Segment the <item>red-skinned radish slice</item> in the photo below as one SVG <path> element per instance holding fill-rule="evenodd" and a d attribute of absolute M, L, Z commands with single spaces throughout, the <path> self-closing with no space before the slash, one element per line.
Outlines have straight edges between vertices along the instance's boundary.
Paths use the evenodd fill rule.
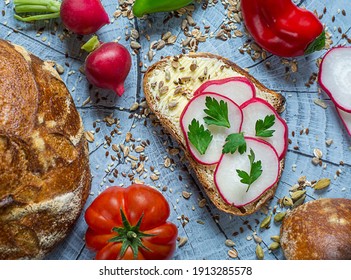
<path fill-rule="evenodd" d="M 338 114 L 345 127 L 346 130 L 351 137 L 351 113 L 345 111 L 337 107 L 336 107 Z"/>
<path fill-rule="evenodd" d="M 238 105 L 228 98 L 215 93 L 203 93 L 191 99 L 182 112 L 180 119 L 181 128 L 185 139 L 188 150 L 191 154 L 199 163 L 207 165 L 217 164 L 222 154 L 222 150 L 226 137 L 230 134 L 239 132 L 241 127 L 242 119 L 242 113 Z M 219 103 L 222 99 L 227 104 L 228 108 L 228 119 L 230 124 L 230 128 L 213 125 L 207 125 L 204 121 L 204 117 L 208 116 L 204 111 L 206 108 L 206 97 L 210 97 L 216 99 Z M 209 145 L 205 154 L 201 155 L 197 149 L 190 142 L 188 136 L 188 128 L 194 118 L 202 125 L 212 133 L 213 138 Z"/>
<path fill-rule="evenodd" d="M 243 121 L 241 129 L 245 136 L 257 137 L 255 128 L 257 120 L 262 120 L 267 116 L 271 115 L 275 115 L 275 122 L 273 126 L 269 129 L 274 131 L 273 136 L 269 137 L 258 137 L 265 141 L 269 143 L 274 147 L 277 152 L 280 160 L 285 156 L 288 146 L 288 128 L 286 122 L 281 118 L 273 107 L 269 103 L 262 99 L 258 98 L 254 98 L 244 103 L 241 107 L 243 114 Z"/>
<path fill-rule="evenodd" d="M 269 143 L 257 138 L 245 137 L 247 148 L 245 153 L 241 154 L 237 151 L 233 154 L 224 154 L 221 158 L 216 168 L 214 176 L 214 180 L 217 188 L 224 201 L 237 207 L 244 206 L 258 199 L 262 194 L 275 185 L 279 177 L 279 158 L 274 148 Z M 262 169 L 262 173 L 257 180 L 253 182 L 249 189 L 248 189 L 246 184 L 242 183 L 237 171 L 238 170 L 250 171 L 250 163 L 248 157 L 251 148 L 255 155 L 255 161 L 261 161 Z"/>
<path fill-rule="evenodd" d="M 233 101 L 240 106 L 242 104 L 252 98 L 256 97 L 256 92 L 255 87 L 252 82 L 248 79 L 244 77 L 232 77 L 223 79 L 216 80 L 212 80 L 208 81 L 203 84 L 195 91 L 194 96 L 198 95 L 205 92 L 211 92 L 219 94 L 225 96 L 229 98 Z"/>
<path fill-rule="evenodd" d="M 321 62 L 318 79 L 320 84 L 322 88 L 329 96 L 337 107 L 341 108 L 344 111 L 351 113 L 351 47 L 335 47 L 328 51 Z"/>

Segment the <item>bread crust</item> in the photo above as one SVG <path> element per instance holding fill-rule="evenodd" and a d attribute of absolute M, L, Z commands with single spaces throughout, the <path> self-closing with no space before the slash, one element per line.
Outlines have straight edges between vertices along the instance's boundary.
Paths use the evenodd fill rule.
<path fill-rule="evenodd" d="M 144 92 L 146 100 L 151 110 L 158 118 L 161 123 L 178 143 L 182 149 L 189 164 L 197 179 L 214 205 L 219 209 L 230 214 L 241 216 L 252 214 L 262 207 L 269 199 L 273 197 L 278 184 L 276 184 L 266 191 L 259 199 L 248 204 L 242 207 L 236 207 L 225 202 L 220 195 L 214 183 L 213 177 L 216 165 L 203 165 L 194 160 L 190 153 L 187 150 L 185 140 L 181 131 L 179 121 L 180 113 L 187 103 L 191 98 L 194 91 L 201 83 L 208 79 L 204 79 L 200 84 L 196 83 L 196 87 L 186 94 L 187 100 L 183 100 L 179 101 L 179 110 L 171 116 L 168 111 L 161 107 L 159 97 L 152 92 L 152 82 L 155 76 L 163 75 L 162 71 L 174 61 L 175 57 L 166 57 L 149 67 L 144 76 L 143 83 Z M 281 95 L 267 88 L 241 68 L 229 60 L 220 56 L 208 53 L 191 53 L 187 55 L 181 55 L 175 59 L 180 60 L 185 57 L 194 61 L 199 64 L 205 59 L 210 60 L 208 65 L 213 66 L 211 61 L 215 61 L 215 66 L 220 63 L 219 71 L 216 67 L 215 75 L 209 79 L 217 79 L 226 78 L 235 75 L 246 77 L 252 81 L 257 91 L 259 97 L 267 101 L 280 113 L 284 110 L 285 98 Z M 183 68 L 183 76 L 187 74 L 195 77 L 195 73 Z M 284 166 L 284 157 L 280 163 L 280 167 L 279 180 Z M 155 73 L 158 71 L 162 73 Z"/>
<path fill-rule="evenodd" d="M 308 202 L 298 207 L 287 214 L 283 221 L 281 228 L 281 236 L 280 241 L 285 257 L 290 260 L 351 260 L 351 200 L 339 198 L 326 198 Z"/>
<path fill-rule="evenodd" d="M 65 237 L 80 214 L 90 191 L 91 178 L 88 155 L 88 146 L 84 135 L 83 124 L 71 96 L 64 83 L 49 65 L 19 46 L 0 39 L 0 105 L 2 109 L 0 115 L 0 259 L 37 259 L 42 258 Z"/>

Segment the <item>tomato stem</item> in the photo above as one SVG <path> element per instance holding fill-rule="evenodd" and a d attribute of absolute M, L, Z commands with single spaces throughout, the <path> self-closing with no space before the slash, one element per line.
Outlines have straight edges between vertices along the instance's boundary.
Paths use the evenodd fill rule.
<path fill-rule="evenodd" d="M 131 225 L 122 209 L 120 209 L 120 213 L 122 218 L 122 222 L 123 226 L 119 227 L 115 227 L 111 230 L 117 233 L 117 235 L 109 240 L 109 242 L 121 242 L 122 244 L 119 257 L 122 258 L 129 247 L 132 249 L 134 259 L 137 259 L 139 248 L 141 248 L 145 250 L 150 251 L 150 250 L 142 244 L 142 238 L 145 237 L 155 236 L 150 234 L 146 234 L 140 231 L 140 228 L 143 217 L 143 213 L 135 226 Z"/>

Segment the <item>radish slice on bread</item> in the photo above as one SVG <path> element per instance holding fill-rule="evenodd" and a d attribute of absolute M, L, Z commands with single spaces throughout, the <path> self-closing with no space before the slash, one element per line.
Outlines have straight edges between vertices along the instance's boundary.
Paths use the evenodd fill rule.
<path fill-rule="evenodd" d="M 351 136 L 351 113 L 345 111 L 337 107 L 336 109 L 337 109 L 338 114 L 340 117 L 349 135 Z"/>
<path fill-rule="evenodd" d="M 280 163 L 278 155 L 273 147 L 268 143 L 260 139 L 249 137 L 245 137 L 246 145 L 246 152 L 240 155 L 239 150 L 232 154 L 224 154 L 220 160 L 215 171 L 214 177 L 215 183 L 224 201 L 237 207 L 243 206 L 258 199 L 262 194 L 275 185 L 278 180 Z M 251 185 L 242 182 L 245 176 L 240 177 L 240 173 L 246 172 L 249 176 L 255 172 L 252 167 L 256 163 L 256 173 L 260 170 Z M 253 162 L 250 162 L 250 156 L 254 155 Z"/>
<path fill-rule="evenodd" d="M 219 94 L 227 97 L 234 101 L 239 106 L 248 100 L 256 96 L 256 91 L 254 86 L 252 82 L 248 79 L 244 77 L 232 77 L 223 79 L 216 80 L 212 80 L 208 81 L 203 84 L 195 91 L 194 96 L 198 95 L 205 92 L 211 92 Z"/>
<path fill-rule="evenodd" d="M 341 108 L 344 111 L 351 113 L 351 47 L 335 47 L 328 51 L 321 62 L 318 80 L 322 88 L 329 96 L 337 107 Z"/>
<path fill-rule="evenodd" d="M 243 104 L 241 107 L 243 114 L 243 121 L 241 129 L 245 136 L 249 136 L 261 138 L 271 144 L 275 148 L 280 160 L 284 157 L 286 153 L 288 145 L 288 128 L 285 121 L 281 118 L 273 107 L 269 103 L 262 99 L 258 98 L 253 98 Z M 271 122 L 265 122 L 271 117 Z M 271 123 L 270 127 L 265 125 Z M 261 128 L 259 126 L 261 122 Z"/>
<path fill-rule="evenodd" d="M 222 150 L 226 137 L 230 134 L 239 132 L 242 124 L 242 112 L 237 104 L 228 98 L 215 93 L 204 93 L 192 98 L 184 109 L 180 117 L 181 128 L 185 138 L 187 147 L 194 158 L 201 164 L 210 165 L 217 163 L 222 155 Z M 206 105 L 210 100 L 218 106 L 223 106 L 227 108 L 227 126 L 221 126 L 206 123 L 205 120 L 209 116 L 205 111 L 209 109 Z M 196 141 L 200 142 L 199 147 L 205 140 L 208 145 L 203 150 L 196 146 Z M 217 113 L 223 112 L 223 107 L 218 107 Z M 198 136 L 198 139 L 192 140 L 194 139 L 193 135 Z"/>

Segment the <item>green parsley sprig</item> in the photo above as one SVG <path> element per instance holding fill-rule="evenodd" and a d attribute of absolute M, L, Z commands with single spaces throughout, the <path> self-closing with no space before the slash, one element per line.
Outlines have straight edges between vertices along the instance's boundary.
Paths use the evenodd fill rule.
<path fill-rule="evenodd" d="M 275 123 L 275 115 L 273 114 L 271 115 L 267 115 L 263 120 L 261 119 L 257 120 L 255 127 L 256 132 L 256 136 L 261 137 L 272 137 L 275 130 L 269 130 Z"/>
<path fill-rule="evenodd" d="M 209 145 L 213 138 L 213 136 L 209 130 L 207 129 L 205 130 L 204 126 L 199 123 L 200 122 L 195 119 L 194 118 L 190 124 L 189 123 L 188 130 L 188 138 L 189 140 L 199 152 L 202 155 L 204 155 Z"/>
<path fill-rule="evenodd" d="M 204 119 L 204 120 L 207 125 L 215 125 L 230 128 L 230 125 L 228 117 L 228 104 L 222 100 L 218 101 L 214 98 L 209 97 L 211 96 L 207 96 L 205 106 L 206 104 L 207 109 L 204 109 L 204 111 L 207 115 Z"/>
<path fill-rule="evenodd" d="M 246 142 L 243 133 L 234 133 L 229 135 L 228 135 L 226 139 L 224 140 L 226 141 L 223 147 L 222 152 L 223 154 L 230 153 L 232 154 L 236 152 L 237 149 L 241 155 L 242 154 L 246 152 Z"/>
<path fill-rule="evenodd" d="M 241 179 L 241 183 L 249 185 L 248 186 L 246 191 L 247 193 L 249 189 L 254 182 L 261 176 L 262 172 L 262 164 L 260 160 L 255 162 L 255 154 L 251 148 L 250 151 L 250 155 L 248 155 L 248 156 L 250 163 L 250 173 L 249 175 L 246 171 L 240 170 L 237 169 L 236 171 L 238 175 Z"/>

